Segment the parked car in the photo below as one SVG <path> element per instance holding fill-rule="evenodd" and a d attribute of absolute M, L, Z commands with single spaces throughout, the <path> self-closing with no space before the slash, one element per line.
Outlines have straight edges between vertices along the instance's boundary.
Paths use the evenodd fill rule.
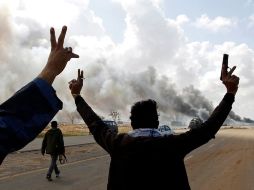
<path fill-rule="evenodd" d="M 104 123 L 108 126 L 114 131 L 117 133 L 118 133 L 118 127 L 117 123 L 113 120 L 103 120 Z"/>
<path fill-rule="evenodd" d="M 188 127 L 190 129 L 194 129 L 201 125 L 203 122 L 203 120 L 202 119 L 198 117 L 195 117 L 191 119 L 189 124 Z"/>
<path fill-rule="evenodd" d="M 158 129 L 162 134 L 163 135 L 171 135 L 176 133 L 167 125 L 162 125 L 158 127 Z"/>

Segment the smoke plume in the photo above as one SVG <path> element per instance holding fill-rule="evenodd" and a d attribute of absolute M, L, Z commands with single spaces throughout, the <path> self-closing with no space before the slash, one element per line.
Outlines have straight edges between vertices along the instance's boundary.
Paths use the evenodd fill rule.
<path fill-rule="evenodd" d="M 199 116 L 204 120 L 208 118 L 216 105 L 212 103 L 210 92 L 202 93 L 199 89 L 216 89 L 216 98 L 223 95 L 218 89 L 215 79 L 219 77 L 214 73 L 219 73 L 221 50 L 230 49 L 236 56 L 240 52 L 245 52 L 248 65 L 244 63 L 241 71 L 249 74 L 246 76 L 253 76 L 253 72 L 250 68 L 253 63 L 253 51 L 244 46 L 227 43 L 220 45 L 212 45 L 207 42 L 188 42 L 184 33 L 183 28 L 171 19 L 165 17 L 161 10 L 151 1 L 140 1 L 136 3 L 120 3 L 126 16 L 124 21 L 126 25 L 123 35 L 123 42 L 114 42 L 106 32 L 102 20 L 85 3 L 81 6 L 75 1 L 64 1 L 64 10 L 76 10 L 74 11 L 63 11 L 62 16 L 67 19 L 62 19 L 60 9 L 57 17 L 52 18 L 56 13 L 54 8 L 43 10 L 33 0 L 34 8 L 38 8 L 36 16 L 26 14 L 26 1 L 22 1 L 22 6 L 17 6 L 16 15 L 4 6 L 0 7 L 0 72 L 1 77 L 0 84 L 1 91 L 0 102 L 4 101 L 24 85 L 29 82 L 37 76 L 46 63 L 50 51 L 49 32 L 50 27 L 47 22 L 58 25 L 68 21 L 68 30 L 64 46 L 72 46 L 74 52 L 80 55 L 80 59 L 70 61 L 62 74 L 57 77 L 53 85 L 56 90 L 57 94 L 64 103 L 64 108 L 57 116 L 59 120 L 66 121 L 69 115 L 77 121 L 77 116 L 72 114 L 76 108 L 68 88 L 68 81 L 76 77 L 77 69 L 84 69 L 85 80 L 82 95 L 100 116 L 108 117 L 112 110 L 119 112 L 122 120 L 128 121 L 131 106 L 137 101 L 145 99 L 153 99 L 157 101 L 160 114 L 160 122 L 167 123 L 174 121 L 181 121 L 186 123 L 192 117 Z M 232 111 L 229 115 L 227 122 L 240 122 L 253 123 L 252 119 L 242 118 Z M 251 88 L 253 82 L 250 77 L 244 79 L 247 90 Z M 56 27 L 56 34 L 58 38 L 60 27 Z M 51 15 L 52 19 L 46 19 L 45 14 Z M 210 81 L 204 85 L 199 81 Z M 253 93 L 246 93 L 251 98 Z"/>

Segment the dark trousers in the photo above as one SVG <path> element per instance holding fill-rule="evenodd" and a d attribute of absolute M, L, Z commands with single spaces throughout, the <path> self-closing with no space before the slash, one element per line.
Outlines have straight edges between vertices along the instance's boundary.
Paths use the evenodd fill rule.
<path fill-rule="evenodd" d="M 55 174 L 59 174 L 60 172 L 57 166 L 57 161 L 58 157 L 57 153 L 56 155 L 54 154 L 49 155 L 51 156 L 51 161 L 47 174 L 47 176 L 50 176 L 50 178 L 53 171 L 54 169 L 55 173 Z"/>

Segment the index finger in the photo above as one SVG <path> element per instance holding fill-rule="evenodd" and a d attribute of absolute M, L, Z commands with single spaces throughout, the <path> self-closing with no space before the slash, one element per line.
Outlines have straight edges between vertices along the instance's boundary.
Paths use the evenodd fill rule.
<path fill-rule="evenodd" d="M 59 48 L 63 47 L 64 39 L 66 34 L 67 28 L 68 27 L 64 26 L 62 28 L 61 34 L 59 35 L 58 42 L 58 48 Z"/>
<path fill-rule="evenodd" d="M 80 69 L 78 69 L 78 80 L 80 77 Z"/>
<path fill-rule="evenodd" d="M 236 68 L 236 66 L 235 66 L 231 69 L 230 70 L 228 73 L 228 74 L 230 77 Z"/>
<path fill-rule="evenodd" d="M 55 31 L 53 27 L 51 27 L 50 30 L 50 37 L 51 45 L 51 49 L 55 48 L 57 43 L 56 44 Z"/>

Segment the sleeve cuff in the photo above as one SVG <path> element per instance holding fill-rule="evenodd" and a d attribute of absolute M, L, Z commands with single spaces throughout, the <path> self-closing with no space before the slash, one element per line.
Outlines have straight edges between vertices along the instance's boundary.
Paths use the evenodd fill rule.
<path fill-rule="evenodd" d="M 223 99 L 225 101 L 232 104 L 233 103 L 235 99 L 235 95 L 231 93 L 226 93 Z"/>
<path fill-rule="evenodd" d="M 78 94 L 75 98 L 75 102 L 76 106 L 80 103 L 79 102 L 83 100 L 83 98 L 79 95 Z"/>

